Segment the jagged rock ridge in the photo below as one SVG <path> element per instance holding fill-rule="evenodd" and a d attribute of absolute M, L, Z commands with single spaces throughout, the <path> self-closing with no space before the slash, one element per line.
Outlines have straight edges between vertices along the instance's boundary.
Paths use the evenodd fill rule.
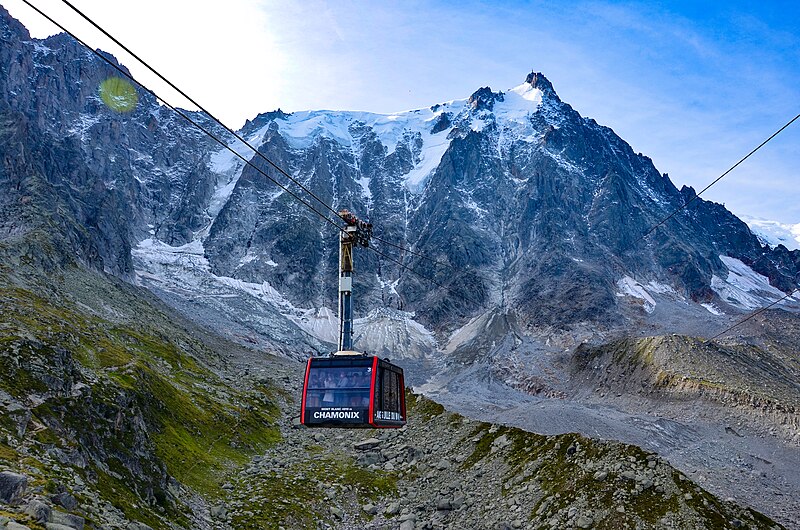
<path fill-rule="evenodd" d="M 797 252 L 764 249 L 741 221 L 719 205 L 699 200 L 643 241 L 642 234 L 694 195 L 690 187 L 679 190 L 611 130 L 581 116 L 559 98 L 544 74 L 531 72 L 522 85 L 502 93 L 483 87 L 468 98 L 392 115 L 349 112 L 264 112 L 241 130 L 258 149 L 336 209 L 346 207 L 373 221 L 378 236 L 449 264 L 457 271 L 376 243 L 377 247 L 443 286 L 437 287 L 393 262 L 366 251 L 357 255 L 357 312 L 388 306 L 414 311 L 416 319 L 435 331 L 452 330 L 477 314 L 496 307 L 513 314 L 523 329 L 562 328 L 587 322 L 608 326 L 623 325 L 635 314 L 618 295 L 618 279 L 626 276 L 667 285 L 693 301 L 724 304 L 711 280 L 729 275 L 719 256 L 731 256 L 769 277 L 773 286 L 785 291 L 792 287 L 800 259 Z M 143 92 L 133 113 L 117 114 L 103 105 L 97 94 L 98 84 L 115 72 L 64 34 L 38 41 L 4 13 L 0 105 L 4 120 L 6 164 L 2 184 L 9 209 L 1 222 L 8 237 L 31 229 L 42 217 L 19 213 L 49 204 L 49 230 L 57 230 L 88 264 L 130 279 L 135 275 L 130 251 L 150 238 L 174 246 L 200 241 L 212 274 L 256 284 L 266 282 L 297 307 L 335 307 L 336 236 L 331 226 Z M 255 156 L 252 164 L 284 181 L 267 163 Z M 218 132 L 204 115 L 193 116 Z M 249 158 L 245 147 L 231 143 Z"/>

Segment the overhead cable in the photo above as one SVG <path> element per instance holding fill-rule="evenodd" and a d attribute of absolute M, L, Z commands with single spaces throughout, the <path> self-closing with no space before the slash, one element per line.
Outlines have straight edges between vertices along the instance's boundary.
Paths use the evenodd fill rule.
<path fill-rule="evenodd" d="M 244 138 L 226 125 L 203 106 L 164 76 L 138 55 L 131 50 L 93 20 L 75 6 L 68 0 L 62 0 L 63 3 L 69 7 L 80 16 L 149 70 L 208 116 L 218 124 L 224 128 L 238 140 L 249 148 L 259 157 L 265 161 L 276 170 L 290 180 L 336 216 L 341 218 L 340 214 L 321 199 L 314 193 L 252 145 Z"/>
<path fill-rule="evenodd" d="M 706 343 L 711 342 L 735 328 L 743 324 L 761 313 L 774 306 L 793 296 L 795 293 L 800 292 L 800 288 L 793 289 L 793 291 L 779 299 L 755 311 L 742 320 L 720 332 L 714 336 L 704 341 Z"/>
<path fill-rule="evenodd" d="M 751 151 L 737 162 L 730 168 L 687 201 L 681 206 L 675 210 L 666 217 L 651 228 L 642 236 L 637 241 L 637 243 L 645 239 L 659 227 L 661 226 L 678 213 L 687 207 L 698 198 L 706 191 L 718 182 L 765 145 L 793 123 L 800 118 L 800 114 L 798 114 Z"/>
<path fill-rule="evenodd" d="M 61 1 L 95 28 L 121 48 L 155 75 L 194 105 L 246 146 L 252 150 L 254 154 L 265 161 L 276 170 L 307 193 L 328 210 L 341 219 L 344 220 L 338 212 L 268 157 L 262 153 L 239 134 L 228 127 L 201 104 L 168 79 L 143 59 L 97 23 L 68 0 Z M 470 271 L 461 270 L 447 263 L 436 260 L 423 254 L 395 244 L 377 237 L 373 235 L 374 239 L 400 250 L 405 251 L 442 266 L 448 267 L 459 272 L 466 273 L 484 280 L 488 279 Z"/>
<path fill-rule="evenodd" d="M 404 264 L 400 261 L 393 258 L 377 250 L 374 247 L 370 246 L 368 248 L 380 256 L 400 266 L 400 267 L 409 271 L 415 275 L 435 285 L 440 288 L 445 289 L 451 292 L 454 291 L 449 287 L 440 283 L 433 279 Z M 476 298 L 472 297 L 467 297 L 464 293 L 456 292 L 455 294 L 465 301 L 479 305 L 483 302 Z"/>
<path fill-rule="evenodd" d="M 490 281 L 490 279 L 472 271 L 460 269 L 453 265 L 430 257 L 424 254 L 383 239 L 377 236 L 373 235 L 372 238 L 391 247 L 419 257 L 434 264 L 450 268 L 458 272 L 470 275 L 479 279 L 487 281 Z"/>

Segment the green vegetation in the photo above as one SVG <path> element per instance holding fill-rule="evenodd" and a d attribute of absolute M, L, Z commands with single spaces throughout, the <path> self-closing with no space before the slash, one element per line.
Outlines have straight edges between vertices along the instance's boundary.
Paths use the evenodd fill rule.
<path fill-rule="evenodd" d="M 290 478 L 275 473 L 259 476 L 257 481 L 258 487 L 253 490 L 246 499 L 252 502 L 244 505 L 245 511 L 249 512 L 248 516 L 243 515 L 232 518 L 232 527 L 246 529 L 278 528 L 279 524 L 288 528 L 302 528 L 311 527 L 321 516 L 315 512 L 314 502 L 318 499 L 319 491 L 310 479 L 297 477 Z"/>
<path fill-rule="evenodd" d="M 6 517 L 11 520 L 26 526 L 32 530 L 45 530 L 45 527 L 35 522 L 31 521 L 29 516 L 17 513 L 10 512 L 0 509 L 0 516 Z"/>
<path fill-rule="evenodd" d="M 8 462 L 13 462 L 18 460 L 19 456 L 17 452 L 10 447 L 0 442 L 0 460 Z"/>
<path fill-rule="evenodd" d="M 382 496 L 393 496 L 397 494 L 397 478 L 394 474 L 382 471 L 371 471 L 353 464 L 354 462 L 334 461 L 335 471 L 339 476 L 342 483 L 349 485 L 355 489 L 360 497 L 365 499 L 374 500 Z"/>
<path fill-rule="evenodd" d="M 645 468 L 648 454 L 634 446 L 624 446 L 621 455 L 619 445 L 589 440 L 575 433 L 547 437 L 504 426 L 496 427 L 481 422 L 459 445 L 474 444 L 473 451 L 460 467 L 465 470 L 472 468 L 480 461 L 491 458 L 494 453 L 505 463 L 503 494 L 511 494 L 522 484 L 534 480 L 545 493 L 533 507 L 532 516 L 541 508 L 544 513 L 553 513 L 572 504 L 578 491 L 585 496 L 589 506 L 612 508 L 620 500 L 614 499 L 621 491 L 626 494 L 625 504 L 626 514 L 612 513 L 595 524 L 595 528 L 619 528 L 623 522 L 630 522 L 633 517 L 648 524 L 655 524 L 668 513 L 679 511 L 677 495 L 660 494 L 651 488 L 635 493 L 635 482 L 624 479 L 611 471 L 605 481 L 594 480 L 595 467 L 585 464 L 603 461 L 616 460 L 628 463 L 631 456 Z"/>
<path fill-rule="evenodd" d="M 272 404 L 254 406 L 251 401 L 247 406 L 237 407 L 211 400 L 209 391 L 181 391 L 148 369 L 139 369 L 135 378 L 141 386 L 146 399 L 158 398 L 157 405 L 149 411 L 158 423 L 158 430 L 154 437 L 157 455 L 165 462 L 171 475 L 199 492 L 212 497 L 220 496 L 220 477 L 224 477 L 229 471 L 245 463 L 250 455 L 262 452 L 268 447 L 280 440 L 280 435 L 273 423 L 277 410 Z"/>
<path fill-rule="evenodd" d="M 417 417 L 423 418 L 429 420 L 445 413 L 445 408 L 441 405 L 423 396 L 415 394 L 407 390 L 406 393 L 406 405 L 409 416 L 413 414 Z"/>
<path fill-rule="evenodd" d="M 275 399 L 282 394 L 262 381 L 257 389 L 232 388 L 198 359 L 218 359 L 218 355 L 168 322 L 148 319 L 164 316 L 150 308 L 135 319 L 112 322 L 98 316 L 86 306 L 73 304 L 63 298 L 53 299 L 19 287 L 1 287 L 0 292 L 0 388 L 25 403 L 33 393 L 41 403 L 32 410 L 34 423 L 28 426 L 32 454 L 47 447 L 59 447 L 81 453 L 90 464 L 83 479 L 107 501 L 124 512 L 132 520 L 139 520 L 155 528 L 166 528 L 165 518 L 184 527 L 191 527 L 188 509 L 167 487 L 171 476 L 210 501 L 227 497 L 221 486 L 256 453 L 261 453 L 281 439 L 275 422 L 280 412 Z M 56 477 L 51 465 L 27 457 L 26 462 L 47 477 Z M 0 445 L 0 460 L 19 461 L 19 453 L 6 445 Z M 0 428 L 13 436 L 17 428 L 10 415 L 2 414 Z"/>
<path fill-rule="evenodd" d="M 242 510 L 253 515 L 234 517 L 232 527 L 247 529 L 277 528 L 281 526 L 288 528 L 313 528 L 317 521 L 328 521 L 330 516 L 326 495 L 327 488 L 336 488 L 338 497 L 351 497 L 354 502 L 362 503 L 376 500 L 382 497 L 397 495 L 397 477 L 393 473 L 367 470 L 356 465 L 351 458 L 339 455 L 326 457 L 320 456 L 282 470 L 268 472 L 257 476 L 254 480 L 242 485 L 234 494 L 235 498 L 243 504 Z M 347 493 L 342 489 L 345 485 L 350 489 Z"/>
<path fill-rule="evenodd" d="M 109 502 L 116 508 L 124 512 L 129 519 L 140 521 L 156 529 L 167 527 L 157 514 L 154 507 L 143 505 L 143 501 L 134 489 L 124 480 L 113 476 L 101 470 L 95 470 L 96 478 L 94 485 L 101 497 Z M 168 510 L 167 515 L 177 523 L 184 527 L 188 527 L 188 519 L 179 510 Z"/>
<path fill-rule="evenodd" d="M 492 445 L 496 439 L 508 431 L 508 427 L 501 427 L 492 433 L 490 430 L 490 425 L 486 423 L 480 423 L 467 438 L 479 438 L 474 449 L 472 454 L 462 463 L 462 469 L 468 469 L 472 467 L 479 461 L 486 457 L 490 453 Z"/>

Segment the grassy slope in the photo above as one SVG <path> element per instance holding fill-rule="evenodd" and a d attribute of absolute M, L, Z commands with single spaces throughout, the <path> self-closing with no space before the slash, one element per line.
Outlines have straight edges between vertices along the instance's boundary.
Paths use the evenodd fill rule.
<path fill-rule="evenodd" d="M 79 491 L 70 475 L 77 472 L 89 489 L 133 519 L 157 528 L 166 527 L 168 520 L 190 527 L 192 512 L 189 507 L 198 493 L 208 502 L 224 499 L 227 493 L 221 487 L 234 470 L 281 438 L 274 422 L 279 412 L 276 387 L 242 388 L 218 376 L 214 367 L 224 363 L 222 356 L 177 323 L 134 288 L 104 276 L 68 269 L 53 281 L 30 276 L 24 279 L 6 269 L 0 272 L 0 389 L 12 397 L 16 411 L 0 411 L 0 468 L 23 472 L 33 478 L 33 487 L 71 491 L 81 500 L 92 505 L 92 496 Z"/>
<path fill-rule="evenodd" d="M 368 502 L 384 505 L 397 499 L 399 487 L 422 488 L 415 465 L 398 474 L 358 466 L 353 450 L 343 451 L 339 437 L 329 436 L 321 446 L 311 432 L 291 432 L 296 441 L 283 440 L 276 423 L 286 397 L 282 386 L 262 378 L 260 386 L 248 386 L 247 379 L 225 379 L 230 370 L 222 353 L 233 346 L 186 324 L 141 290 L 104 276 L 67 268 L 45 282 L 39 275 L 27 278 L 0 266 L 0 389 L 12 399 L 0 397 L 7 407 L 0 417 L 0 468 L 21 472 L 33 478 L 31 488 L 52 493 L 66 490 L 79 499 L 82 515 L 99 523 L 107 516 L 100 507 L 108 502 L 129 520 L 139 520 L 155 528 L 196 526 L 198 507 L 222 504 L 231 509 L 229 523 L 238 528 L 307 527 L 322 519 L 338 524 L 326 505 L 326 493 L 333 483 L 338 499 L 351 498 L 353 505 L 339 505 L 365 527 L 372 522 L 358 505 Z M 465 458 L 452 477 L 444 474 L 431 484 L 430 499 L 448 481 L 470 475 L 503 497 L 512 493 L 507 484 L 531 486 L 526 520 L 539 524 L 563 514 L 571 506 L 594 506 L 595 528 L 613 528 L 631 521 L 647 528 L 671 514 L 696 524 L 725 527 L 735 515 L 755 527 L 770 528 L 773 522 L 750 510 L 734 512 L 715 498 L 673 472 L 674 487 L 657 496 L 650 489 L 639 495 L 611 464 L 629 459 L 637 469 L 647 466 L 647 455 L 636 447 L 593 441 L 571 434 L 550 438 L 510 428 L 466 421 L 427 400 L 408 395 L 412 426 L 397 436 L 395 444 L 429 444 L 428 468 L 441 458 L 461 453 Z M 598 482 L 593 474 L 599 469 L 611 469 L 608 481 Z M 253 466 L 255 455 L 281 464 Z M 567 451 L 572 446 L 580 447 L 580 458 L 570 457 Z M 625 514 L 612 510 L 614 503 L 625 505 Z M 498 439 L 506 438 L 505 449 L 495 450 Z M 478 467 L 492 472 L 480 478 Z M 306 460 L 313 453 L 313 466 Z"/>

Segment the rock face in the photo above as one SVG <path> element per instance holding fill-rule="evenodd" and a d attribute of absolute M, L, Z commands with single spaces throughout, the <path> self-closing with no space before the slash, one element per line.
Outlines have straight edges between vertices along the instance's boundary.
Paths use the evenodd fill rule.
<path fill-rule="evenodd" d="M 12 504 L 21 498 L 27 488 L 28 480 L 26 476 L 6 471 L 0 472 L 0 501 L 7 504 Z"/>
<path fill-rule="evenodd" d="M 714 278 L 727 278 L 730 269 L 719 256 L 734 257 L 784 291 L 791 288 L 800 263 L 800 253 L 762 248 L 745 224 L 720 205 L 698 200 L 642 240 L 648 229 L 694 196 L 692 188 L 680 189 L 612 131 L 579 114 L 560 99 L 544 74 L 532 72 L 521 85 L 503 93 L 483 87 L 466 99 L 390 116 L 353 112 L 268 112 L 247 123 L 240 134 L 335 210 L 345 207 L 375 223 L 375 250 L 357 253 L 357 315 L 381 306 L 414 311 L 417 320 L 437 332 L 450 330 L 493 308 L 511 316 L 522 330 L 574 327 L 583 323 L 610 327 L 630 323 L 642 310 L 617 296 L 620 277 L 665 285 L 694 302 L 729 303 L 714 286 Z M 135 274 L 131 251 L 149 240 L 176 247 L 196 243 L 212 275 L 258 285 L 267 282 L 295 308 L 335 307 L 336 229 L 271 182 L 277 179 L 335 222 L 333 214 L 201 114 L 189 113 L 253 163 L 246 164 L 139 89 L 137 107 L 126 113 L 112 111 L 97 94 L 101 83 L 118 72 L 63 34 L 37 41 L 17 22 L 0 10 L 0 30 L 5 44 L 0 53 L 0 153 L 4 162 L 0 176 L 0 237 L 28 258 L 46 263 L 67 254 L 90 266 L 132 280 Z M 48 242 L 32 245 L 31 233 Z M 435 283 L 399 266 L 397 260 Z M 387 243 L 413 249 L 415 253 L 401 251 Z"/>
<path fill-rule="evenodd" d="M 0 111 L 4 167 L 0 177 L 5 205 L 0 227 L 3 238 L 13 238 L 41 229 L 47 237 L 61 239 L 71 254 L 90 266 L 132 279 L 131 246 L 151 232 L 166 241 L 180 244 L 191 239 L 192 230 L 198 230 L 215 177 L 202 161 L 212 142 L 194 127 L 186 127 L 176 115 L 157 105 L 151 94 L 139 90 L 137 107 L 129 113 L 118 113 L 105 106 L 98 93 L 101 82 L 121 74 L 63 33 L 44 40 L 30 39 L 28 32 L 0 8 L 0 29 L 4 44 L 0 54 Z M 106 55 L 117 66 L 116 59 Z"/>

